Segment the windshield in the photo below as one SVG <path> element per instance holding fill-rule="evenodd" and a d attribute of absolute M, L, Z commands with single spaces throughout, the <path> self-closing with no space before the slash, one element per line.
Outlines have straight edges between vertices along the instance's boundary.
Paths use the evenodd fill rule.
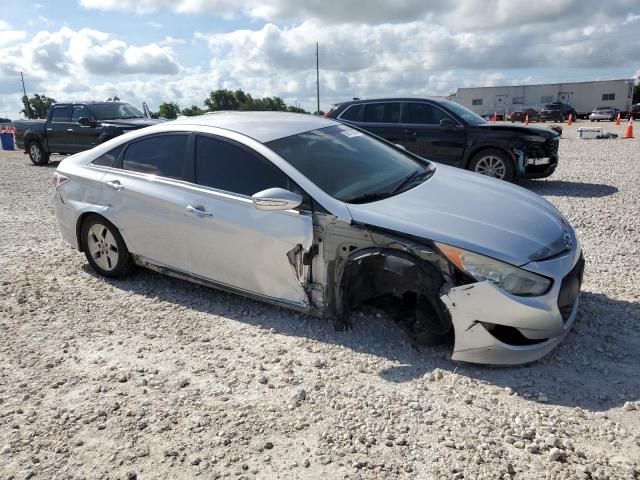
<path fill-rule="evenodd" d="M 468 125 L 482 125 L 488 123 L 484 118 L 465 107 L 455 102 L 448 100 L 440 100 L 439 103 L 450 110 L 465 121 Z"/>
<path fill-rule="evenodd" d="M 398 187 L 410 179 L 424 181 L 425 173 L 434 172 L 434 167 L 427 161 L 418 159 L 366 134 L 345 125 L 340 125 L 310 131 L 283 138 L 266 143 L 268 147 L 278 154 L 327 194 L 339 200 L 349 203 L 363 203 L 388 197 L 400 192 Z M 407 182 L 406 187 L 412 186 Z"/>
<path fill-rule="evenodd" d="M 543 107 L 547 110 L 561 110 L 561 105 L 557 104 L 548 104 Z"/>
<path fill-rule="evenodd" d="M 98 120 L 128 119 L 137 118 L 146 118 L 144 114 L 131 105 L 124 103 L 117 103 L 94 104 L 88 105 L 89 108 Z"/>

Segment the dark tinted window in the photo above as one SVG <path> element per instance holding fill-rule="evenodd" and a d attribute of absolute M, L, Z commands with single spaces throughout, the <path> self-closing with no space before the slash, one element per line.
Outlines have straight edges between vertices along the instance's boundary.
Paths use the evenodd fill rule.
<path fill-rule="evenodd" d="M 353 105 L 349 107 L 348 107 L 345 112 L 341 115 L 340 114 L 340 119 L 355 121 L 357 120 L 359 116 L 362 109 L 363 105 Z"/>
<path fill-rule="evenodd" d="M 84 117 L 88 119 L 92 118 L 91 117 L 91 114 L 88 109 L 85 106 L 81 105 L 79 106 L 74 106 L 72 112 L 72 116 L 71 121 L 74 122 L 78 122 L 79 118 Z"/>
<path fill-rule="evenodd" d="M 438 125 L 443 118 L 450 118 L 443 111 L 431 105 L 424 103 L 407 103 L 407 110 L 405 114 L 405 123 L 416 124 L 421 124 Z"/>
<path fill-rule="evenodd" d="M 285 174 L 271 163 L 246 149 L 230 142 L 207 136 L 198 136 L 196 142 L 196 149 L 195 176 L 198 184 L 226 191 L 250 196 L 265 189 L 275 187 L 287 188 L 287 178 Z"/>
<path fill-rule="evenodd" d="M 364 122 L 391 123 L 399 123 L 400 117 L 400 103 L 394 103 L 374 103 L 365 105 L 364 112 Z"/>
<path fill-rule="evenodd" d="M 71 111 L 70 107 L 53 107 L 51 119 L 52 122 L 70 122 Z"/>
<path fill-rule="evenodd" d="M 182 178 L 183 159 L 186 145 L 187 145 L 188 135 L 168 134 L 170 135 L 160 135 L 151 137 L 129 144 L 123 155 L 122 168 L 128 170 L 178 179 Z"/>
<path fill-rule="evenodd" d="M 119 145 L 119 146 L 103 154 L 94 160 L 91 164 L 102 166 L 106 166 L 110 167 L 114 164 L 123 148 L 123 145 Z"/>

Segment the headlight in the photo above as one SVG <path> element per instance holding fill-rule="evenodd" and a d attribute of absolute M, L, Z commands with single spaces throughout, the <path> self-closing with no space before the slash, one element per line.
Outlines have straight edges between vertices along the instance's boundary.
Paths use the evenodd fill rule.
<path fill-rule="evenodd" d="M 500 288 L 514 295 L 523 296 L 536 296 L 545 293 L 551 285 L 552 281 L 545 277 L 527 271 L 515 266 L 482 255 L 444 244 L 436 243 L 440 251 L 457 267 L 479 281 L 488 281 Z"/>

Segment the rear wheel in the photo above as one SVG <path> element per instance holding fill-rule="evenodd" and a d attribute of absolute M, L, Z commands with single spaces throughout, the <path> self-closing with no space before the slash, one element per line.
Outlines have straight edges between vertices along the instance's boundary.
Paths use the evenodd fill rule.
<path fill-rule="evenodd" d="M 499 150 L 492 149 L 490 150 L 485 150 L 480 152 L 473 157 L 469 165 L 469 169 L 480 174 L 503 180 L 511 181 L 514 177 L 514 169 L 512 161 L 506 154 Z"/>
<path fill-rule="evenodd" d="M 50 156 L 48 152 L 45 152 L 41 144 L 37 141 L 31 141 L 28 145 L 27 149 L 31 160 L 34 165 L 45 165 L 49 163 Z"/>
<path fill-rule="evenodd" d="M 84 222 L 82 226 L 81 237 L 83 249 L 88 262 L 95 271 L 103 276 L 112 277 L 123 277 L 127 275 L 131 272 L 133 265 L 132 259 L 123 239 L 115 226 L 99 215 L 90 215 Z"/>

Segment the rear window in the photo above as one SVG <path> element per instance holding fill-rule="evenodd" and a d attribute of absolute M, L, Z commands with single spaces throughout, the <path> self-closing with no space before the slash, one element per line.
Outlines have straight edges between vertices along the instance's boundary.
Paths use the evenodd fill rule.
<path fill-rule="evenodd" d="M 547 110 L 561 110 L 561 105 L 557 104 L 548 104 L 543 107 Z"/>
<path fill-rule="evenodd" d="M 390 102 L 388 103 L 374 103 L 365 105 L 364 112 L 364 122 L 377 123 L 400 123 L 400 116 L 401 106 L 400 102 Z"/>
<path fill-rule="evenodd" d="M 114 164 L 123 148 L 123 145 L 119 145 L 113 149 L 101 155 L 95 159 L 92 163 L 94 165 L 112 167 Z"/>
<path fill-rule="evenodd" d="M 53 107 L 52 111 L 51 120 L 53 122 L 69 122 L 71 117 L 71 111 L 70 107 Z"/>
<path fill-rule="evenodd" d="M 340 115 L 340 119 L 354 121 L 358 120 L 361 111 L 363 107 L 363 105 L 353 105 L 349 107 L 348 107 L 344 113 Z"/>
<path fill-rule="evenodd" d="M 184 134 L 170 134 L 166 135 L 158 135 L 130 143 L 124 152 L 122 162 L 122 169 L 127 170 L 178 179 L 182 178 L 183 163 L 185 150 L 187 143 L 188 135 Z"/>

